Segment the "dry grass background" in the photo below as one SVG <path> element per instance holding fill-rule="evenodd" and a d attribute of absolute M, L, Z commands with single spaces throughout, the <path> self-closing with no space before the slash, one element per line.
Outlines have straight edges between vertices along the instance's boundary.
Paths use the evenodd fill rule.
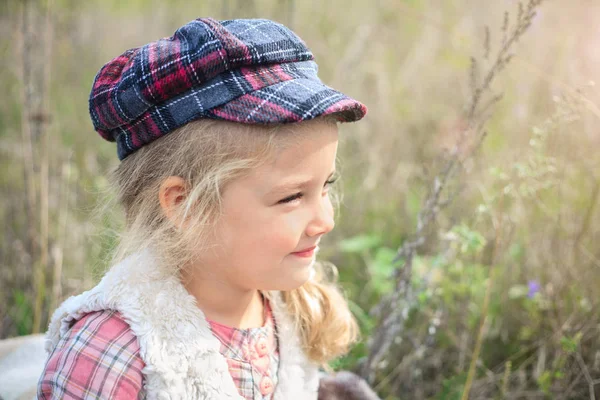
<path fill-rule="evenodd" d="M 471 58 L 475 57 L 481 72 L 492 63 L 485 59 L 485 26 L 489 26 L 491 55 L 499 49 L 506 10 L 512 24 L 518 11 L 518 1 L 432 0 L 314 1 L 271 0 L 207 1 L 96 1 L 54 0 L 45 2 L 6 0 L 0 4 L 0 166 L 0 339 L 43 330 L 50 313 L 62 299 L 93 285 L 114 242 L 120 214 L 98 215 L 92 211 L 107 190 L 105 173 L 117 163 L 115 148 L 94 133 L 87 112 L 87 98 L 95 72 L 106 62 L 127 49 L 170 34 L 178 27 L 199 15 L 220 18 L 264 17 L 290 25 L 313 49 L 323 81 L 366 103 L 370 110 L 366 120 L 342 127 L 340 165 L 343 175 L 340 187 L 344 197 L 335 228 L 321 253 L 339 266 L 341 280 L 363 329 L 364 342 L 334 366 L 359 370 L 369 352 L 368 340 L 377 328 L 377 318 L 369 312 L 390 289 L 389 277 L 392 254 L 414 233 L 419 209 L 445 157 L 462 136 L 467 154 L 474 140 L 466 130 L 465 110 L 471 102 L 470 78 Z M 418 301 L 408 312 L 406 326 L 380 364 L 372 382 L 383 398 L 461 398 L 482 320 L 482 339 L 470 398 L 593 398 L 600 395 L 600 363 L 598 293 L 600 274 L 599 156 L 600 82 L 600 2 L 556 0 L 543 2 L 529 29 L 513 49 L 512 61 L 493 80 L 492 92 L 504 94 L 485 126 L 487 135 L 480 150 L 461 165 L 460 172 L 449 184 L 448 193 L 460 187 L 460 193 L 437 217 L 415 259 L 412 283 Z M 26 19 L 30 32 L 23 30 L 23 9 L 28 3 L 37 21 Z M 43 28 L 48 3 L 50 29 Z M 489 307 L 482 307 L 489 283 Z M 23 87 L 29 70 L 31 86 Z"/>

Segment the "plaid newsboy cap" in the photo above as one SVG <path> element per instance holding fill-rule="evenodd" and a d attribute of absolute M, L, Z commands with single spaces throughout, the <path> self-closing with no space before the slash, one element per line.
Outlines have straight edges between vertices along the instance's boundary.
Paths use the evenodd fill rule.
<path fill-rule="evenodd" d="M 274 124 L 298 122 L 333 113 L 340 122 L 358 121 L 368 112 L 363 104 L 323 84 L 317 76 L 317 65 L 311 52 L 300 38 L 285 26 L 266 19 L 243 19 L 220 21 L 209 18 L 201 18 L 190 22 L 177 30 L 174 35 L 125 52 L 102 67 L 95 78 L 89 100 L 90 115 L 95 128 L 107 141 L 116 141 L 119 159 L 123 159 L 144 145 L 195 119 L 210 118 L 248 124 Z"/>

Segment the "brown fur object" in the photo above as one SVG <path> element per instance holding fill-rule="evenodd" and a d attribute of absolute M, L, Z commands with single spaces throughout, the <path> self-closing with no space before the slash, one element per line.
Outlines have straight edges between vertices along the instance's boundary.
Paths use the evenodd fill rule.
<path fill-rule="evenodd" d="M 321 378 L 319 383 L 318 400 L 382 400 L 377 395 L 362 378 L 355 374 L 347 371 L 341 371 L 334 375 L 329 375 Z"/>

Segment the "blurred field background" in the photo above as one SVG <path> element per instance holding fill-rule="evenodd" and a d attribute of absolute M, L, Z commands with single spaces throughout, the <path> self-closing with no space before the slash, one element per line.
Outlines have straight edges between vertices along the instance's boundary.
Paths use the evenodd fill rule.
<path fill-rule="evenodd" d="M 218 19 L 256 17 L 273 19 L 292 27 L 314 51 L 322 81 L 362 101 L 370 108 L 366 120 L 341 127 L 340 165 L 342 201 L 335 230 L 328 237 L 320 255 L 338 265 L 341 283 L 361 326 L 363 341 L 346 357 L 333 363 L 333 368 L 363 371 L 380 324 L 376 305 L 394 289 L 393 269 L 396 250 L 417 233 L 418 215 L 449 154 L 464 155 L 456 173 L 444 188 L 442 198 L 450 200 L 427 228 L 413 261 L 409 285 L 413 300 L 403 312 L 403 328 L 367 378 L 383 399 L 593 399 L 600 396 L 600 313 L 597 294 L 600 287 L 600 155 L 600 89 L 600 2 L 589 0 L 543 2 L 524 35 L 510 50 L 511 62 L 495 74 L 488 98 L 501 93 L 503 98 L 480 117 L 486 135 L 479 148 L 466 116 L 473 97 L 471 81 L 480 81 L 502 45 L 506 11 L 510 28 L 519 15 L 518 1 L 432 0 L 315 1 L 273 0 L 184 1 L 180 0 L 52 0 L 48 2 L 5 0 L 0 3 L 0 218 L 0 339 L 44 331 L 51 313 L 63 299 L 93 286 L 106 266 L 104 260 L 114 245 L 122 219 L 117 209 L 111 215 L 94 212 L 108 191 L 106 172 L 117 165 L 116 148 L 93 131 L 86 104 L 94 75 L 104 63 L 126 50 L 172 34 L 176 28 L 199 16 L 211 16 Z"/>

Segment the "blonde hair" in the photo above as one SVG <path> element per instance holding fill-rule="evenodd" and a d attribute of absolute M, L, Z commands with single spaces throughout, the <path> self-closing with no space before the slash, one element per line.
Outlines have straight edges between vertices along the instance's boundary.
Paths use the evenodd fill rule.
<path fill-rule="evenodd" d="M 127 157 L 111 175 L 111 182 L 117 191 L 117 199 L 125 210 L 125 229 L 114 253 L 112 263 L 118 262 L 129 255 L 145 248 L 151 248 L 161 266 L 178 273 L 190 261 L 191 253 L 185 249 L 206 247 L 205 240 L 220 212 L 221 195 L 226 185 L 272 157 L 274 151 L 289 144 L 295 129 L 283 129 L 279 126 L 267 127 L 211 120 L 196 120 L 143 147 Z M 294 320 L 307 356 L 313 361 L 322 365 L 334 358 L 347 352 L 350 346 L 357 340 L 358 328 L 346 301 L 335 284 L 336 268 L 329 264 L 315 263 L 316 273 L 313 278 L 297 289 L 283 292 L 283 298 L 290 314 Z M 186 229 L 179 229 L 163 214 L 158 198 L 160 185 L 168 176 L 179 176 L 189 185 L 186 199 L 176 211 L 178 219 L 186 221 Z M 335 123 L 331 117 L 322 117 L 326 122 Z"/>

